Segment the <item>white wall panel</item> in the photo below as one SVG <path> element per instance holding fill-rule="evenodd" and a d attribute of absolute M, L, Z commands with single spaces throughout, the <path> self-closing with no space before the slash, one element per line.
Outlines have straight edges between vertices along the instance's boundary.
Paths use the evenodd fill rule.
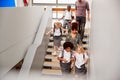
<path fill-rule="evenodd" d="M 24 57 L 25 53 L 30 45 L 31 45 L 34 40 L 40 21 L 42 13 L 43 15 L 43 9 L 44 11 L 43 7 L 20 7 L 18 8 L 1 8 L 0 11 L 0 77 L 6 73 L 8 71 L 15 65 Z"/>
<path fill-rule="evenodd" d="M 90 73 L 89 73 L 91 78 L 89 79 L 92 80 L 120 80 L 120 71 L 119 73 L 120 63 L 119 61 L 120 57 L 120 24 L 120 8 L 119 10 L 120 4 L 119 6 L 120 1 L 118 0 L 93 0 L 92 7 L 91 22 L 93 23 L 91 23 L 90 40 Z"/>

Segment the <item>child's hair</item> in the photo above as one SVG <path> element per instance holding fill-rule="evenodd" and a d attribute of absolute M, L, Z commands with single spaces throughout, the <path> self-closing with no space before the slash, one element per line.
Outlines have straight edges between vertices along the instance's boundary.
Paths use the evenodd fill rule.
<path fill-rule="evenodd" d="M 67 5 L 67 7 L 71 8 L 71 5 Z"/>
<path fill-rule="evenodd" d="M 56 22 L 54 23 L 54 27 L 55 29 L 56 25 L 59 25 L 61 28 L 62 24 L 60 22 Z"/>
<path fill-rule="evenodd" d="M 83 54 L 85 51 L 83 47 L 81 46 L 77 46 L 76 49 L 76 51 L 80 50 Z"/>
<path fill-rule="evenodd" d="M 72 25 L 71 28 L 71 30 L 78 30 L 78 23 L 76 22 L 74 22 L 70 25 Z"/>
<path fill-rule="evenodd" d="M 62 36 L 62 31 L 61 26 L 62 28 L 62 23 L 58 22 L 55 22 L 54 25 L 53 32 L 55 32 L 55 28 L 57 24 L 58 25 L 60 26 L 60 31 Z"/>
<path fill-rule="evenodd" d="M 65 42 L 63 45 L 64 50 L 65 49 L 69 47 L 72 49 L 74 48 L 73 44 L 70 42 Z"/>

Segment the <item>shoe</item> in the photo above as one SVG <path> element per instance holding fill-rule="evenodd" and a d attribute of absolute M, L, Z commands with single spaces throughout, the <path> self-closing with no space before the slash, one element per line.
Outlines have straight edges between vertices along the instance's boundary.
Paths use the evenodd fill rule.
<path fill-rule="evenodd" d="M 58 49 L 58 51 L 62 51 L 63 48 L 60 46 Z"/>
<path fill-rule="evenodd" d="M 55 51 L 51 54 L 54 56 L 58 55 L 57 54 L 57 52 Z"/>

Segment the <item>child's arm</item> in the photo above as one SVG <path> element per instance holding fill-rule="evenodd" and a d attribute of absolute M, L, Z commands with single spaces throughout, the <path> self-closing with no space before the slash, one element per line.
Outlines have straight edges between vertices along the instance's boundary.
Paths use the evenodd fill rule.
<path fill-rule="evenodd" d="M 87 54 L 85 52 L 84 56 L 85 55 L 84 65 L 85 64 L 89 61 L 89 58 Z"/>
<path fill-rule="evenodd" d="M 57 59 L 61 61 L 67 62 L 68 61 L 64 58 L 58 57 Z"/>
<path fill-rule="evenodd" d="M 71 68 L 73 68 L 75 63 L 75 58 L 73 56 L 71 59 Z"/>
<path fill-rule="evenodd" d="M 59 21 L 63 19 L 65 16 L 61 16 L 63 17 L 58 19 Z"/>
<path fill-rule="evenodd" d="M 85 65 L 89 60 L 89 58 L 85 58 L 84 63 Z"/>
<path fill-rule="evenodd" d="M 46 33 L 46 35 L 51 34 L 53 32 L 52 29 Z"/>

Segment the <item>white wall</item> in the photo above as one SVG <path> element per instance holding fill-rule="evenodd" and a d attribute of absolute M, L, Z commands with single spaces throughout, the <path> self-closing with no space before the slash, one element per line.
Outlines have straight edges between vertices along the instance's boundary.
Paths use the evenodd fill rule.
<path fill-rule="evenodd" d="M 92 11 L 91 11 L 92 16 L 91 23 L 92 21 L 91 25 L 90 40 L 90 73 L 90 80 L 120 80 L 120 74 L 119 70 L 120 66 L 120 60 L 119 62 L 120 56 L 120 23 L 120 4 L 120 0 L 93 0 L 92 7 Z"/>
<path fill-rule="evenodd" d="M 16 7 L 24 7 L 23 0 L 15 0 L 16 4 Z"/>
<path fill-rule="evenodd" d="M 16 6 L 17 7 L 24 7 L 23 0 L 15 0 Z M 27 0 L 29 1 L 29 5 L 27 6 L 32 6 L 32 0 Z"/>
<path fill-rule="evenodd" d="M 37 28 L 38 28 L 41 16 L 43 12 L 43 7 L 20 7 L 22 8 L 18 7 L 20 8 L 6 8 L 0 9 L 0 77 L 4 75 L 6 73 L 22 59 L 25 55 L 25 53 L 30 45 L 31 45 L 34 40 L 36 32 L 37 32 Z"/>

